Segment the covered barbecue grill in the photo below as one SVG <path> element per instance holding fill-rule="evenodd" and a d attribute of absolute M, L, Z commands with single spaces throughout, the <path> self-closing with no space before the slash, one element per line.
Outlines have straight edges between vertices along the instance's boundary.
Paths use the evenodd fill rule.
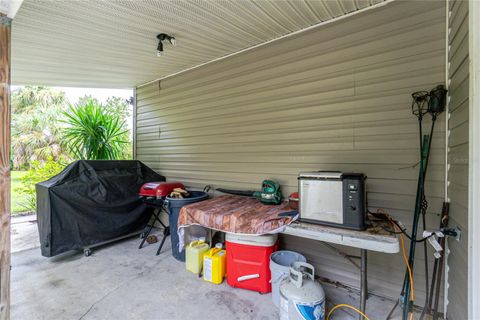
<path fill-rule="evenodd" d="M 71 163 L 59 174 L 49 180 L 36 184 L 37 202 L 37 214 L 42 255 L 49 257 L 71 250 L 84 249 L 87 256 L 91 247 L 124 237 L 136 233 L 140 233 L 148 222 L 151 216 L 151 211 L 138 196 L 138 191 L 144 183 L 154 181 L 165 181 L 164 177 L 158 174 L 139 161 L 97 161 L 82 160 Z"/>

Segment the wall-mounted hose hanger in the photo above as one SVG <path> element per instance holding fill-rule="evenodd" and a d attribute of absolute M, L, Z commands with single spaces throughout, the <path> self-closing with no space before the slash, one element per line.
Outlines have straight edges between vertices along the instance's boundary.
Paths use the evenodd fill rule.
<path fill-rule="evenodd" d="M 437 87 L 433 88 L 430 92 L 426 91 L 419 91 L 412 94 L 413 101 L 412 102 L 412 112 L 419 120 L 419 121 L 423 120 L 423 116 L 428 113 L 431 114 L 432 118 L 436 118 L 438 114 L 442 113 L 445 109 L 446 101 L 446 95 L 447 91 L 443 85 L 438 85 Z"/>
<path fill-rule="evenodd" d="M 435 116 L 443 112 L 444 112 L 446 103 L 446 95 L 447 91 L 443 85 L 440 85 L 430 91 L 429 96 L 430 97 L 429 102 L 429 107 L 428 112 L 434 116 Z"/>
<path fill-rule="evenodd" d="M 157 35 L 157 38 L 159 41 L 157 48 L 157 56 L 159 57 L 163 55 L 163 41 L 167 40 L 168 42 L 174 46 L 176 46 L 176 41 L 175 37 L 169 35 L 164 33 L 161 33 Z"/>

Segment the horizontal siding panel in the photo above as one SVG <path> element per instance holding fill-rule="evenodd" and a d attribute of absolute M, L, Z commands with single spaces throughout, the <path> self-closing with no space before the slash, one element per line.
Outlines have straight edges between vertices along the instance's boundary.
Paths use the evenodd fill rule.
<path fill-rule="evenodd" d="M 468 23 L 468 1 L 460 0 L 456 0 L 451 2 L 459 3 L 457 4 L 451 12 L 450 18 L 449 25 L 450 30 L 449 39 L 455 39 L 457 34 L 461 28 L 462 24 Z"/>
<path fill-rule="evenodd" d="M 346 121 L 335 124 L 339 117 L 323 117 L 312 119 L 305 116 L 295 115 L 283 117 L 275 117 L 276 123 L 276 128 L 268 130 L 262 123 L 252 124 L 253 120 L 248 122 L 237 122 L 232 126 L 220 126 L 222 120 L 227 120 L 229 117 L 220 117 L 216 119 L 219 125 L 214 128 L 207 126 L 202 121 L 202 127 L 195 128 L 191 123 L 186 122 L 181 124 L 173 125 L 152 126 L 147 128 L 143 128 L 138 134 L 141 139 L 146 141 L 155 140 L 166 140 L 170 141 L 186 137 L 204 139 L 204 137 L 214 138 L 220 135 L 227 135 L 232 137 L 242 135 L 253 135 L 261 132 L 264 134 L 287 134 L 291 133 L 306 134 L 309 132 L 315 132 L 320 133 L 325 136 L 350 135 L 361 136 L 390 133 L 397 134 L 406 134 L 411 132 L 417 130 L 418 126 L 411 122 L 411 118 L 409 114 L 403 119 L 382 118 L 380 112 L 366 115 L 367 121 L 359 122 L 349 116 L 342 117 Z M 389 112 L 384 112 L 385 116 L 389 116 Z M 372 118 L 379 118 L 372 121 Z"/>
<path fill-rule="evenodd" d="M 156 121 L 141 121 L 143 126 L 138 128 L 139 133 L 150 132 L 157 132 L 160 125 L 163 132 L 171 130 L 177 130 L 181 132 L 189 128 L 201 129 L 206 128 L 213 130 L 211 125 L 215 125 L 214 129 L 242 131 L 245 127 L 251 132 L 247 126 L 261 125 L 261 127 L 251 129 L 264 130 L 263 121 L 274 118 L 276 122 L 275 129 L 287 128 L 292 125 L 298 127 L 296 120 L 311 120 L 312 123 L 306 123 L 307 128 L 313 125 L 318 126 L 331 126 L 337 124 L 343 124 L 342 120 L 346 119 L 354 112 L 365 121 L 378 120 L 382 124 L 390 120 L 411 119 L 411 111 L 401 107 L 410 102 L 410 95 L 406 92 L 401 95 L 387 95 L 381 98 L 369 96 L 354 96 L 330 99 L 322 99 L 321 95 L 314 94 L 306 96 L 297 96 L 278 100 L 274 98 L 264 101 L 241 105 L 227 105 L 222 108 L 206 108 L 197 112 L 191 112 L 180 110 L 176 113 L 170 112 L 162 112 L 162 116 L 157 117 Z M 250 117 L 248 122 L 238 127 L 232 127 L 228 123 L 241 123 L 246 116 Z M 357 126 L 361 125 L 361 121 L 356 121 Z M 155 116 L 153 111 L 151 117 Z"/>
<path fill-rule="evenodd" d="M 397 165 L 373 164 L 329 164 L 323 163 L 320 165 L 317 163 L 276 163 L 274 158 L 269 162 L 264 163 L 256 162 L 253 168 L 250 163 L 238 162 L 217 162 L 213 161 L 199 162 L 190 162 L 176 161 L 172 162 L 162 161 L 157 158 L 142 157 L 143 161 L 148 164 L 156 165 L 160 161 L 162 170 L 173 170 L 188 171 L 195 170 L 211 172 L 233 172 L 232 167 L 235 167 L 234 173 L 253 173 L 271 175 L 275 175 L 280 171 L 285 175 L 290 175 L 296 179 L 298 175 L 299 171 L 311 171 L 320 170 L 330 171 L 334 170 L 353 171 L 357 172 L 362 171 L 367 175 L 368 179 L 379 179 L 386 184 L 391 180 L 405 180 L 410 182 L 418 177 L 418 168 L 408 167 L 401 168 Z M 444 175 L 444 165 L 429 165 L 427 180 L 435 184 L 439 181 L 443 181 Z M 409 193 L 413 193 L 411 189 Z"/>
<path fill-rule="evenodd" d="M 464 60 L 467 59 L 469 49 L 468 40 L 466 37 L 459 46 L 459 47 L 455 53 L 451 56 L 449 61 L 450 65 L 450 70 L 452 77 L 456 73 Z"/>
<path fill-rule="evenodd" d="M 468 207 L 464 205 L 466 204 L 464 203 L 458 202 L 458 197 L 454 196 L 451 201 L 450 204 L 450 210 L 452 218 L 448 226 L 453 227 L 458 227 L 462 230 L 468 230 Z M 467 241 L 467 237 L 466 239 L 464 236 L 462 241 Z M 453 217 L 454 217 L 456 218 L 454 220 Z M 465 250 L 465 247 L 464 249 L 461 250 Z"/>
<path fill-rule="evenodd" d="M 454 147 L 468 143 L 469 135 L 469 129 L 468 122 L 464 122 L 463 124 L 450 130 L 449 139 L 449 145 L 450 147 Z"/>
<path fill-rule="evenodd" d="M 461 82 L 458 86 L 459 87 L 454 87 L 450 88 L 450 93 L 449 110 L 452 111 L 459 107 L 462 104 L 469 100 L 469 79 L 465 79 L 465 80 Z"/>
<path fill-rule="evenodd" d="M 449 196 L 452 202 L 455 202 L 464 206 L 462 207 L 468 207 L 468 187 L 464 186 L 465 183 L 460 184 L 452 182 L 449 185 Z M 452 215 L 455 219 L 457 212 L 453 211 L 452 211 Z M 458 214 L 462 215 L 466 213 L 462 209 Z M 456 219 L 458 220 L 465 219 L 465 217 L 460 217 Z"/>
<path fill-rule="evenodd" d="M 235 163 L 240 161 L 244 163 L 275 163 L 282 164 L 286 163 L 299 164 L 310 164 L 314 163 L 320 166 L 333 164 L 362 165 L 367 165 L 371 164 L 376 165 L 396 165 L 394 169 L 411 168 L 416 167 L 418 160 L 418 155 L 412 152 L 407 153 L 402 150 L 393 150 L 388 154 L 382 155 L 381 161 L 376 154 L 366 151 L 310 151 L 299 154 L 293 151 L 268 153 L 264 152 L 252 154 L 236 153 L 233 154 L 216 152 L 216 154 L 200 153 L 170 154 L 160 154 L 152 152 L 147 148 L 138 150 L 143 159 L 163 163 L 164 161 L 185 162 L 194 164 L 203 162 L 220 163 Z M 428 165 L 442 165 L 444 162 L 442 156 L 445 150 L 432 150 L 431 158 Z"/>
<path fill-rule="evenodd" d="M 452 167 L 456 165 L 468 165 L 469 159 L 468 152 L 468 143 L 464 144 L 463 144 L 456 146 L 449 146 L 448 158 L 448 162 Z"/>
<path fill-rule="evenodd" d="M 462 30 L 458 32 L 453 40 L 449 45 L 450 45 L 449 54 L 449 59 L 452 59 L 452 57 L 460 57 L 462 53 L 465 54 L 465 44 L 463 43 L 467 42 L 468 44 L 468 23 L 462 23 L 461 28 Z M 452 72 L 453 76 L 454 72 Z"/>
<path fill-rule="evenodd" d="M 185 179 L 207 180 L 216 181 L 221 183 L 213 187 L 228 187 L 228 182 L 230 181 L 232 174 L 237 174 L 236 182 L 245 183 L 249 183 L 259 176 L 259 173 L 253 172 L 249 173 L 238 170 L 225 172 L 225 171 L 208 170 L 204 171 L 196 168 L 196 171 L 172 169 L 163 166 L 161 169 L 156 169 L 162 174 L 168 176 L 173 176 Z M 416 183 L 409 180 L 387 179 L 378 179 L 370 178 L 368 181 L 368 191 L 374 193 L 404 196 L 409 196 L 414 199 L 416 187 Z M 283 188 L 295 189 L 299 186 L 297 180 L 298 174 L 298 173 L 289 175 L 276 173 L 274 176 L 276 180 L 282 183 Z M 444 191 L 443 186 L 436 182 L 431 181 L 427 183 L 428 191 L 426 196 L 436 198 L 442 198 Z M 145 162 L 145 164 L 155 169 L 153 164 Z M 269 175 L 269 172 L 264 172 L 263 175 Z M 412 200 L 409 204 L 414 203 Z M 406 208 L 404 205 L 402 208 Z"/>
<path fill-rule="evenodd" d="M 464 293 L 464 289 L 460 288 L 460 292 L 458 287 L 449 287 L 449 296 L 448 311 L 447 315 L 454 315 L 455 317 L 451 316 L 447 319 L 468 319 L 468 310 L 469 309 L 465 308 L 466 303 L 463 299 Z"/>
<path fill-rule="evenodd" d="M 458 69 L 457 68 L 456 72 L 452 73 L 450 79 L 450 85 L 449 83 L 450 88 L 458 88 L 464 81 L 468 81 L 469 75 L 469 60 L 465 58 L 462 62 Z"/>
<path fill-rule="evenodd" d="M 461 227 L 462 235 L 460 242 L 453 239 L 448 239 L 449 252 L 447 261 L 448 269 L 448 296 L 447 315 L 448 319 L 468 319 L 468 313 L 468 200 L 469 123 L 469 71 L 470 65 L 469 61 L 468 20 L 468 1 L 451 1 L 452 3 L 449 19 L 449 69 L 448 73 L 449 81 L 449 119 L 448 126 L 449 130 L 448 149 L 448 193 L 450 201 L 449 227 Z"/>
<path fill-rule="evenodd" d="M 468 174 L 469 168 L 468 164 L 463 164 L 465 165 L 454 165 L 450 166 L 449 173 L 449 181 L 463 187 L 467 188 L 468 186 Z"/>
<path fill-rule="evenodd" d="M 459 241 L 451 237 L 448 241 L 449 254 L 453 259 L 451 265 L 449 261 L 449 267 L 455 272 L 459 271 L 459 282 L 466 281 L 468 276 L 468 266 L 469 265 L 462 263 L 468 259 L 468 250 L 466 246 L 465 246 L 468 239 L 468 230 L 462 227 L 460 223 L 454 218 L 450 218 L 449 223 L 450 227 L 459 227 L 461 231 L 461 237 Z M 453 285 L 458 287 L 458 283 L 454 283 Z"/>
<path fill-rule="evenodd" d="M 468 128 L 469 110 L 469 104 L 467 99 L 465 102 L 460 105 L 454 110 L 450 112 L 449 127 L 449 129 L 455 129 L 465 124 Z"/>
<path fill-rule="evenodd" d="M 247 91 L 252 77 L 258 78 L 257 87 L 267 87 L 277 82 L 285 82 L 284 77 L 289 80 L 306 81 L 314 74 L 317 79 L 331 78 L 336 74 L 350 74 L 354 72 L 361 78 L 363 69 L 367 68 L 364 77 L 376 69 L 380 73 L 388 73 L 388 67 L 397 69 L 405 71 L 406 65 L 411 58 L 405 57 L 406 51 L 402 57 L 397 51 L 389 51 L 385 54 L 371 48 L 354 59 L 348 59 L 356 49 L 352 48 L 344 54 L 334 52 L 324 55 L 313 51 L 310 58 L 300 60 L 296 59 L 294 64 L 297 71 L 293 76 L 285 64 L 270 67 L 276 71 L 265 73 L 265 67 L 252 70 L 248 72 L 242 71 L 237 74 L 233 73 L 228 78 L 216 81 L 211 84 L 203 82 L 191 88 L 168 88 L 165 83 L 168 79 L 161 82 L 161 89 L 153 85 L 155 95 L 161 91 L 162 109 L 169 107 L 168 102 L 175 101 L 179 96 L 196 98 L 209 90 L 215 90 L 222 86 L 222 90 L 217 94 L 223 94 L 226 89 Z M 421 59 L 434 59 L 434 62 L 441 63 L 437 52 L 442 50 L 437 41 L 430 41 L 426 43 L 421 43 L 417 49 L 422 51 L 414 54 L 418 57 L 418 62 L 409 68 L 413 70 L 423 67 Z M 139 102 L 139 111 L 141 112 L 143 107 L 159 100 L 154 97 Z M 431 37 L 431 32 L 425 35 Z M 441 38 L 440 34 L 434 38 Z M 331 62 L 336 62 L 332 66 Z M 373 44 L 368 43 L 369 47 Z"/>
<path fill-rule="evenodd" d="M 136 153 L 138 158 L 170 180 L 182 180 L 189 188 L 200 189 L 206 186 L 256 190 L 263 178 L 279 180 L 284 196 L 298 189 L 298 173 L 302 171 L 323 170 L 357 171 L 366 173 L 369 205 L 373 209 L 384 208 L 410 228 L 418 176 L 418 124 L 411 112 L 411 93 L 420 90 L 429 90 L 445 80 L 445 2 L 398 1 L 378 9 L 312 30 L 270 44 L 143 87 L 137 91 Z M 318 275 L 358 287 L 358 272 L 344 258 L 320 243 L 292 237 L 282 237 L 283 246 L 303 252 L 316 265 Z M 432 146 L 432 152 L 426 188 L 429 204 L 426 217 L 428 226 L 438 226 L 445 185 L 445 114 L 438 119 Z M 398 298 L 405 269 L 402 254 L 390 255 L 372 253 L 369 258 L 369 287 L 375 293 L 392 298 Z M 422 304 L 425 277 L 423 267 L 415 270 L 418 298 L 417 303 Z M 424 258 L 421 249 L 415 262 L 423 265 Z M 356 253 L 351 249 L 341 247 L 342 251 Z M 353 6 L 356 2 L 346 2 L 344 6 Z"/>
<path fill-rule="evenodd" d="M 433 60 L 431 56 L 419 57 L 419 65 L 411 67 L 410 71 L 405 72 L 407 68 L 408 62 L 396 64 L 395 60 L 389 63 L 395 66 L 386 66 L 376 69 L 372 65 L 370 68 L 379 73 L 376 78 L 371 76 L 372 73 L 362 72 L 354 68 L 348 68 L 347 70 L 325 74 L 321 69 L 308 72 L 318 73 L 316 77 L 309 77 L 303 74 L 301 80 L 296 79 L 291 74 L 287 76 L 253 84 L 245 84 L 234 82 L 231 88 L 226 87 L 221 90 L 214 88 L 215 92 L 209 94 L 208 88 L 202 86 L 198 87 L 199 91 L 191 95 L 181 91 L 177 94 L 170 97 L 164 93 L 163 89 L 160 90 L 158 97 L 162 97 L 162 104 L 150 108 L 151 104 L 155 104 L 156 100 L 147 100 L 144 105 L 140 104 L 138 107 L 139 115 L 143 115 L 144 107 L 149 107 L 147 111 L 161 110 L 179 107 L 178 96 L 182 97 L 182 104 L 188 105 L 195 101 L 195 105 L 220 101 L 224 98 L 228 98 L 229 102 L 236 102 L 230 100 L 234 96 L 241 96 L 246 93 L 253 94 L 259 91 L 266 91 L 265 94 L 269 93 L 268 89 L 278 90 L 279 89 L 286 89 L 295 91 L 301 89 L 307 85 L 317 85 L 320 92 L 328 92 L 328 89 L 334 85 L 343 85 L 350 84 L 354 79 L 357 86 L 369 85 L 376 82 L 383 81 L 382 76 L 388 81 L 396 73 L 398 73 L 397 77 L 402 77 L 407 78 L 412 73 L 421 75 L 425 77 L 432 77 L 431 73 L 439 72 L 444 73 L 443 60 L 438 58 L 438 54 Z M 420 65 L 424 65 L 428 61 L 430 68 L 421 68 Z M 410 79 L 414 81 L 422 81 L 422 79 Z M 250 75 L 248 79 L 252 79 L 254 75 Z M 409 84 L 414 87 L 415 82 Z M 322 78 L 327 80 L 322 82 Z M 166 96 L 163 101 L 164 94 Z M 206 94 L 206 98 L 202 99 Z"/>
<path fill-rule="evenodd" d="M 166 149 L 185 146 L 192 147 L 201 146 L 207 152 L 217 145 L 221 145 L 225 147 L 224 152 L 234 152 L 239 150 L 247 152 L 251 146 L 244 143 L 255 143 L 259 145 L 265 145 L 268 147 L 282 148 L 287 147 L 292 144 L 302 144 L 309 145 L 313 143 L 328 143 L 332 141 L 345 142 L 351 143 L 351 149 L 359 150 L 370 149 L 416 149 L 416 144 L 415 137 L 419 137 L 416 134 L 402 133 L 395 134 L 395 131 L 382 132 L 374 129 L 362 135 L 355 134 L 354 128 L 344 128 L 346 129 L 328 130 L 312 130 L 303 132 L 269 133 L 264 132 L 255 134 L 239 134 L 211 135 L 196 137 L 191 136 L 180 138 L 163 139 L 162 137 L 153 139 L 146 139 L 138 144 L 138 148 L 159 148 Z M 463 137 L 460 133 L 463 133 L 463 125 L 451 131 L 452 134 L 457 136 L 456 140 L 461 144 Z M 444 143 L 444 137 L 433 137 L 432 144 L 432 148 L 442 148 L 442 143 Z M 279 140 L 285 141 L 281 146 L 271 144 Z M 396 140 L 395 146 L 390 145 L 392 140 Z M 184 143 L 188 137 L 188 146 Z"/>

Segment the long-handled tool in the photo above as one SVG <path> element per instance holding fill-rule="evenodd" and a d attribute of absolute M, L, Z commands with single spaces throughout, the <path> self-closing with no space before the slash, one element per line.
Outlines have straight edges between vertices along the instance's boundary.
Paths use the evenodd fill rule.
<path fill-rule="evenodd" d="M 264 180 L 262 183 L 262 191 L 247 191 L 235 190 L 219 188 L 215 189 L 221 192 L 230 194 L 253 197 L 259 199 L 262 203 L 267 204 L 272 204 L 277 205 L 281 203 L 282 199 L 282 195 L 280 189 L 280 183 L 270 180 Z"/>
<path fill-rule="evenodd" d="M 420 215 L 422 218 L 422 222 L 424 230 L 426 229 L 426 220 L 425 216 L 427 211 L 428 205 L 425 195 L 425 180 L 427 172 L 435 123 L 439 114 L 443 113 L 446 102 L 446 90 L 442 84 L 428 92 L 423 90 L 412 94 L 412 113 L 418 118 L 420 153 L 419 174 L 418 179 L 414 215 L 412 224 L 410 248 L 408 260 L 409 265 L 412 270 L 414 266 L 416 243 L 420 242 L 417 238 L 417 233 Z M 401 295 L 401 299 L 404 307 L 403 320 L 407 320 L 410 313 L 413 312 L 413 303 L 410 299 L 411 286 L 408 268 L 404 277 Z M 432 120 L 429 134 L 423 134 L 422 121 L 427 114 L 431 115 Z M 424 244 L 426 280 L 427 279 L 426 287 L 427 295 L 429 290 L 428 283 L 428 274 L 427 249 L 426 244 Z M 388 319 L 398 304 L 396 304 L 387 318 Z"/>
<path fill-rule="evenodd" d="M 425 181 L 430 153 L 434 129 L 437 116 L 443 112 L 446 104 L 446 91 L 442 84 L 433 89 L 429 92 L 423 91 L 412 94 L 413 99 L 412 106 L 412 113 L 417 117 L 419 126 L 420 152 L 420 158 L 419 177 L 417 187 L 417 192 L 414 216 L 412 227 L 411 239 L 409 255 L 409 263 L 412 270 L 414 266 L 417 233 L 419 218 L 422 214 L 423 226 L 426 229 L 425 217 L 428 205 L 425 195 Z M 413 304 L 410 300 L 411 285 L 407 270 L 404 277 L 403 292 L 403 302 L 404 306 L 403 319 L 407 320 L 409 313 L 412 312 Z M 423 135 L 422 130 L 422 120 L 428 112 L 432 118 L 430 134 Z M 426 244 L 424 244 L 426 277 L 427 285 L 426 290 L 428 294 L 428 265 Z"/>
<path fill-rule="evenodd" d="M 434 263 L 430 288 L 430 293 L 427 298 L 424 308 L 420 317 L 422 320 L 426 314 L 429 319 L 433 318 L 434 319 L 438 319 L 438 307 L 441 284 L 442 272 L 443 272 L 444 254 L 443 252 L 438 260 L 436 258 Z M 440 231 L 446 228 L 448 224 L 449 216 L 449 202 L 444 202 L 443 204 L 441 217 L 440 222 Z M 444 253 L 445 245 L 445 236 L 440 239 L 440 245 Z"/>

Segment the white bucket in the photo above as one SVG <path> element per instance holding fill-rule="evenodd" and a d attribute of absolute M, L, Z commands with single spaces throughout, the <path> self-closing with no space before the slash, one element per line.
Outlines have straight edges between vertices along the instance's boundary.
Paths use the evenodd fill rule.
<path fill-rule="evenodd" d="M 272 286 L 272 300 L 275 306 L 279 308 L 280 302 L 280 285 L 283 279 L 287 278 L 290 273 L 290 266 L 295 262 L 299 261 L 306 262 L 306 258 L 302 255 L 298 253 L 291 251 L 284 250 L 280 251 L 277 251 L 271 254 L 270 259 L 271 282 Z"/>

